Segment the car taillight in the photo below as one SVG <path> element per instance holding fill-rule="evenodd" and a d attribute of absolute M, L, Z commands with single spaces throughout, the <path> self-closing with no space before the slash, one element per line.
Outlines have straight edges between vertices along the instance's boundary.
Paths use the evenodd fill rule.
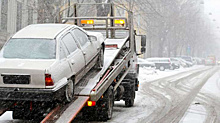
<path fill-rule="evenodd" d="M 48 86 L 53 86 L 54 84 L 50 74 L 45 74 L 45 85 Z"/>

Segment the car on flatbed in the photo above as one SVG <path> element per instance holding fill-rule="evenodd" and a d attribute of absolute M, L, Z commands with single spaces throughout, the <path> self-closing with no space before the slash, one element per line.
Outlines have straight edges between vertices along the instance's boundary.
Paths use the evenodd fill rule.
<path fill-rule="evenodd" d="M 8 40 L 4 46 L 1 51 L 0 66 L 0 72 L 1 76 L 0 81 L 0 100 L 5 100 L 46 101 L 50 101 L 57 100 L 69 102 L 73 99 L 74 93 L 74 87 L 79 81 L 90 69 L 94 67 L 98 68 L 102 68 L 103 64 L 104 54 L 104 39 L 102 34 L 97 32 L 88 32 L 81 28 L 75 25 L 61 24 L 34 24 L 26 27 L 18 32 Z"/>

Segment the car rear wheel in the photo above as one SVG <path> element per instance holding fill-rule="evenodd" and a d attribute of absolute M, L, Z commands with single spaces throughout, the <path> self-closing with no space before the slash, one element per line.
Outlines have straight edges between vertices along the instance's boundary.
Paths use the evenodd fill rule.
<path fill-rule="evenodd" d="M 65 102 L 67 102 L 67 103 L 72 101 L 74 97 L 74 86 L 75 88 L 74 82 L 70 79 L 69 78 L 68 83 L 66 86 L 65 91 Z"/>
<path fill-rule="evenodd" d="M 160 71 L 164 71 L 165 69 L 165 67 L 164 66 L 160 66 L 159 69 Z"/>

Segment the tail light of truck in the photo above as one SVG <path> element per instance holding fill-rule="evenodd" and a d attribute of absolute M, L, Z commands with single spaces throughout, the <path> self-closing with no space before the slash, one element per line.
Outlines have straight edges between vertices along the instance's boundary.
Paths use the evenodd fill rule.
<path fill-rule="evenodd" d="M 50 74 L 45 74 L 45 85 L 48 86 L 53 86 L 54 84 L 53 80 Z"/>
<path fill-rule="evenodd" d="M 94 101 L 87 101 L 87 106 L 91 107 L 96 105 L 96 102 Z"/>

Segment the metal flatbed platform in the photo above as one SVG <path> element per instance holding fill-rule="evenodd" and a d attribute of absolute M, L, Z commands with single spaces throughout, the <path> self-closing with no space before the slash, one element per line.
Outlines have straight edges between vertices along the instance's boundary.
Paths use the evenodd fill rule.
<path fill-rule="evenodd" d="M 76 85 L 75 90 L 75 99 L 69 104 L 65 105 L 61 105 L 52 110 L 44 119 L 41 123 L 52 123 L 57 122 L 55 123 L 71 122 L 76 116 L 84 106 L 89 99 L 91 99 L 91 96 L 95 96 L 93 91 L 93 95 L 91 95 L 92 90 L 98 86 L 104 86 L 103 84 L 104 83 L 108 80 L 105 78 L 111 76 L 108 74 L 117 74 L 115 70 L 116 70 L 123 67 L 121 63 L 122 61 L 123 63 L 123 59 L 116 62 L 119 62 L 114 66 L 112 66 L 112 64 L 116 59 L 117 55 L 121 52 L 120 51 L 125 44 L 127 40 L 127 38 L 125 39 L 108 39 L 105 41 L 106 45 L 113 44 L 117 44 L 118 47 L 113 49 L 106 48 L 105 50 L 104 57 L 104 66 L 102 70 L 97 70 L 91 69 L 83 79 Z M 96 95 L 101 95 L 104 93 L 96 91 Z M 100 81 L 100 80 L 104 80 L 102 84 L 99 85 Z M 111 78 L 109 81 L 108 83 L 112 83 L 112 82 Z M 97 98 L 99 97 L 94 97 Z"/>

